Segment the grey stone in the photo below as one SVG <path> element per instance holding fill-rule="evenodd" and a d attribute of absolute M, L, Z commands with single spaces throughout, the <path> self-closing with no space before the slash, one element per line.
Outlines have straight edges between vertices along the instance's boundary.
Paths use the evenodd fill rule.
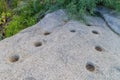
<path fill-rule="evenodd" d="M 118 66 L 120 66 L 120 37 L 118 36 L 108 28 L 101 27 L 95 26 L 88 26 L 78 21 L 70 20 L 69 21 L 66 15 L 68 15 L 63 11 L 65 10 L 58 10 L 45 16 L 42 20 L 35 25 L 32 26 L 9 38 L 3 39 L 5 40 L 0 41 L 0 80 L 119 80 L 120 78 L 119 76 L 120 72 Z"/>
<path fill-rule="evenodd" d="M 115 12 L 115 11 L 108 9 L 104 7 L 98 7 L 96 10 L 96 12 L 99 12 L 102 16 L 108 25 L 113 31 L 119 35 L 120 35 L 120 14 Z"/>
<path fill-rule="evenodd" d="M 84 19 L 86 23 L 85 24 L 89 26 L 96 26 L 106 28 L 106 24 L 104 20 L 100 17 L 94 16 L 86 15 L 85 14 Z"/>

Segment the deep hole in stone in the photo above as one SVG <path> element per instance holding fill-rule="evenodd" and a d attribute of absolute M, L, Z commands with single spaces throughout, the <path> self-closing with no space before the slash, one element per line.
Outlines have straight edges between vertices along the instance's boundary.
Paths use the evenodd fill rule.
<path fill-rule="evenodd" d="M 34 44 L 35 46 L 36 47 L 42 46 L 42 42 L 37 42 Z"/>
<path fill-rule="evenodd" d="M 91 63 L 87 63 L 86 65 L 86 69 L 91 72 L 95 71 L 95 66 Z"/>
<path fill-rule="evenodd" d="M 93 26 L 90 24 L 85 24 L 88 26 Z"/>
<path fill-rule="evenodd" d="M 102 47 L 98 46 L 95 46 L 95 49 L 100 52 L 103 51 Z"/>
<path fill-rule="evenodd" d="M 19 60 L 20 56 L 18 55 L 12 55 L 14 56 L 10 56 L 9 61 L 12 62 L 17 62 Z"/>
<path fill-rule="evenodd" d="M 49 35 L 51 33 L 49 32 L 45 32 L 44 35 Z"/>
<path fill-rule="evenodd" d="M 70 32 L 76 32 L 76 30 L 70 30 Z"/>
<path fill-rule="evenodd" d="M 94 30 L 91 32 L 94 34 L 99 34 L 99 32 Z"/>

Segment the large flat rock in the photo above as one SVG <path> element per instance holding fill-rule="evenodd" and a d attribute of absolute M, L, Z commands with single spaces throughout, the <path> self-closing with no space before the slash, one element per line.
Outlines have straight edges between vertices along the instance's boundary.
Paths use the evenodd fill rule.
<path fill-rule="evenodd" d="M 103 27 L 97 26 L 88 26 L 78 21 L 68 20 L 66 13 L 62 10 L 61 10 L 54 12 L 47 15 L 38 23 L 35 25 L 24 30 L 12 37 L 0 41 L 0 80 L 119 80 L 120 78 L 120 37 L 113 32 L 106 26 L 104 25 Z"/>

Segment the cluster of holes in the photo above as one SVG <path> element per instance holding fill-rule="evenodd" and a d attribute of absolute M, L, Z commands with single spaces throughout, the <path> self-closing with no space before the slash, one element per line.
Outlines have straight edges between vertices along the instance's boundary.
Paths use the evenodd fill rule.
<path fill-rule="evenodd" d="M 103 51 L 103 48 L 100 46 L 95 46 L 95 50 L 101 52 Z M 92 30 L 92 33 L 95 34 L 99 34 L 99 32 L 95 30 Z"/>
<path fill-rule="evenodd" d="M 95 67 L 94 64 L 90 63 L 87 63 L 86 65 L 86 69 L 91 72 L 95 71 Z"/>
<path fill-rule="evenodd" d="M 13 55 L 9 57 L 9 61 L 13 63 L 19 61 L 20 57 L 20 56 L 16 54 L 17 55 Z M 37 42 L 34 44 L 35 46 L 36 47 L 42 46 L 42 43 L 41 42 Z"/>
<path fill-rule="evenodd" d="M 17 62 L 19 60 L 20 56 L 18 55 L 13 55 L 9 57 L 9 61 L 13 63 L 13 62 Z"/>
<path fill-rule="evenodd" d="M 19 61 L 20 57 L 20 56 L 16 54 L 17 55 L 13 55 L 9 57 L 9 61 L 13 63 Z M 42 42 L 37 42 L 33 45 L 36 47 L 42 46 Z"/>
<path fill-rule="evenodd" d="M 38 42 L 34 43 L 35 48 L 36 47 L 38 47 L 42 46 L 42 42 Z M 50 35 L 50 32 L 45 32 L 44 34 L 45 36 Z"/>
<path fill-rule="evenodd" d="M 87 63 L 86 65 L 86 69 L 91 72 L 95 71 L 95 67 L 94 64 L 90 63 Z M 14 55 L 10 57 L 9 60 L 11 62 L 17 62 L 19 60 L 20 56 L 18 55 Z M 36 47 L 38 47 L 42 46 L 42 42 L 37 42 L 33 45 Z M 95 49 L 100 52 L 104 50 L 99 46 L 95 46 Z M 36 80 L 34 78 L 30 77 L 28 78 L 24 79 L 26 80 Z M 99 34 L 97 31 L 93 30 L 92 33 L 95 34 Z M 51 33 L 49 32 L 45 32 L 44 35 L 49 35 Z M 77 31 L 75 30 L 70 30 L 70 32 L 74 32 L 73 33 Z M 88 24 L 87 26 L 92 26 Z"/>

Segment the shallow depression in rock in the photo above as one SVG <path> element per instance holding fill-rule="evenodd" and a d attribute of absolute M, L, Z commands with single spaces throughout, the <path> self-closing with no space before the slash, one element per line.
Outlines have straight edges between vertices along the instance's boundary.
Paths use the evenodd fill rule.
<path fill-rule="evenodd" d="M 44 35 L 47 36 L 45 35 L 50 35 L 50 32 L 45 32 Z"/>
<path fill-rule="evenodd" d="M 93 63 L 87 63 L 86 65 L 86 69 L 91 72 L 95 71 L 95 67 Z"/>
<path fill-rule="evenodd" d="M 42 46 L 42 42 L 35 42 L 34 45 L 35 47 L 39 47 Z"/>
<path fill-rule="evenodd" d="M 96 50 L 100 52 L 104 51 L 102 50 L 104 49 L 100 46 L 95 46 L 95 50 Z"/>
<path fill-rule="evenodd" d="M 70 32 L 74 33 L 75 32 L 77 31 L 75 30 L 70 30 Z"/>
<path fill-rule="evenodd" d="M 93 30 L 92 33 L 95 34 L 99 34 L 99 32 L 95 30 Z"/>
<path fill-rule="evenodd" d="M 17 62 L 20 58 L 20 56 L 18 55 L 13 55 L 9 57 L 9 61 L 12 62 Z"/>

